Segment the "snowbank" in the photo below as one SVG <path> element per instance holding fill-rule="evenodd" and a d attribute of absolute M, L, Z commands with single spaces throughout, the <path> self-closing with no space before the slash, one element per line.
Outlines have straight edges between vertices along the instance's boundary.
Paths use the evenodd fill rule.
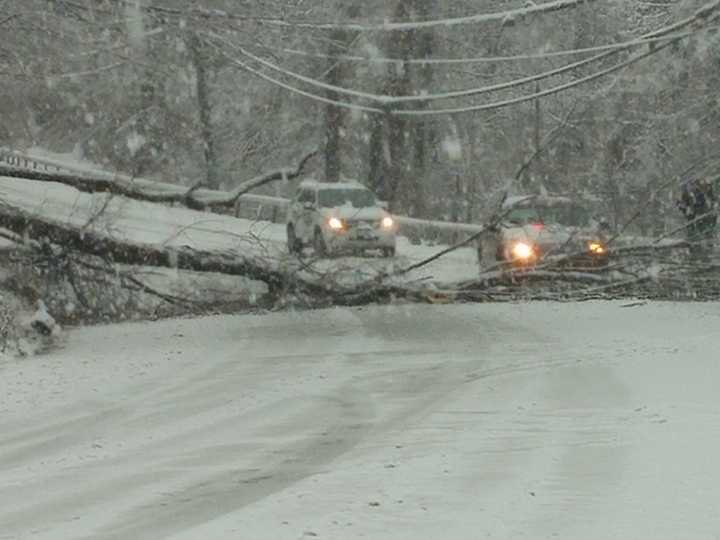
<path fill-rule="evenodd" d="M 6 361 L 10 358 L 28 356 L 49 348 L 56 342 L 62 331 L 48 311 L 41 299 L 31 304 L 9 291 L 0 289 L 0 361 Z"/>

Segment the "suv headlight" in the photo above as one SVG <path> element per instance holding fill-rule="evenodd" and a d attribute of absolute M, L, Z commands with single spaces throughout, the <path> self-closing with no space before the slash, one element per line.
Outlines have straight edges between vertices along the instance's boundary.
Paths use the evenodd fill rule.
<path fill-rule="evenodd" d="M 388 216 L 387 216 L 383 218 L 381 222 L 381 226 L 385 229 L 392 229 L 395 224 L 395 223 L 392 217 Z"/>
<path fill-rule="evenodd" d="M 590 252 L 594 255 L 605 255 L 607 252 L 607 248 L 605 244 L 599 241 L 593 241 L 588 244 L 588 248 Z"/>
<path fill-rule="evenodd" d="M 332 217 L 330 218 L 329 218 L 327 223 L 330 228 L 331 229 L 335 231 L 344 230 L 345 226 L 344 222 L 340 219 L 336 217 Z"/>
<path fill-rule="evenodd" d="M 535 251 L 532 245 L 528 243 L 524 242 L 517 242 L 511 247 L 511 252 L 514 258 L 525 261 L 531 259 L 535 257 Z"/>

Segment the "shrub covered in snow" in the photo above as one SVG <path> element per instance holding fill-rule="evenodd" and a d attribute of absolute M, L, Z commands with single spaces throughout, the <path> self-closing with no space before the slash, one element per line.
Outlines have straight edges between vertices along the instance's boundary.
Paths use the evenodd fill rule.
<path fill-rule="evenodd" d="M 33 354 L 52 345 L 59 334 L 60 328 L 47 310 L 42 300 L 31 303 L 8 290 L 0 289 L 0 359 Z"/>

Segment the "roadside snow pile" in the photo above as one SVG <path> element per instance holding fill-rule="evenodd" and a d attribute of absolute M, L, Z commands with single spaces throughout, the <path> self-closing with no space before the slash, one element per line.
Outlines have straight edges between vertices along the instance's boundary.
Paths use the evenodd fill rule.
<path fill-rule="evenodd" d="M 60 331 L 60 328 L 53 317 L 48 312 L 45 303 L 40 299 L 35 302 L 35 311 L 26 322 L 23 326 L 28 326 L 43 336 L 49 336 L 58 335 Z"/>
<path fill-rule="evenodd" d="M 14 294 L 6 290 L 0 290 L 0 362 L 11 357 L 32 355 L 51 346 L 60 333 L 60 327 L 48 312 L 43 301 L 39 299 L 31 306 Z"/>

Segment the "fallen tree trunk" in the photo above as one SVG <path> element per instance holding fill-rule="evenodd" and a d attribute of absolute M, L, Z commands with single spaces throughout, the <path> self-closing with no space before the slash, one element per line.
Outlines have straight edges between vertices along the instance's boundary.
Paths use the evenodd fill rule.
<path fill-rule="evenodd" d="M 256 258 L 247 258 L 239 254 L 210 252 L 184 247 L 166 247 L 159 245 L 134 243 L 126 240 L 120 240 L 92 230 L 82 229 L 39 215 L 32 215 L 22 210 L 0 203 L 0 226 L 22 237 L 57 245 L 66 250 L 102 257 L 116 263 L 141 266 L 156 266 L 203 272 L 215 272 L 233 275 L 239 275 L 265 282 L 272 289 L 277 290 L 285 288 L 290 281 L 287 273 L 273 267 L 269 262 Z M 323 286 L 292 280 L 304 291 L 310 293 L 323 293 Z"/>
<path fill-rule="evenodd" d="M 33 249 L 42 250 L 44 246 L 61 246 L 62 251 L 79 253 L 99 257 L 108 262 L 134 266 L 153 266 L 200 272 L 211 272 L 244 277 L 263 282 L 268 286 L 269 294 L 277 300 L 286 295 L 300 296 L 307 307 L 315 307 L 335 305 L 353 306 L 404 298 L 414 301 L 422 301 L 426 296 L 416 288 L 374 282 L 359 284 L 355 286 L 342 286 L 334 280 L 332 274 L 307 271 L 309 267 L 292 259 L 289 264 L 280 264 L 280 260 L 258 256 L 245 256 L 241 253 L 197 250 L 186 246 L 171 247 L 155 244 L 145 244 L 112 237 L 106 233 L 76 226 L 41 215 L 32 214 L 4 203 L 0 202 L 0 226 L 11 233 L 7 235 L 16 240 L 22 238 L 25 243 L 30 242 Z"/>
<path fill-rule="evenodd" d="M 123 175 L 101 175 L 52 173 L 35 170 L 20 169 L 9 166 L 0 166 L 0 176 L 29 180 L 58 183 L 69 186 L 86 193 L 109 193 L 151 203 L 177 203 L 196 210 L 202 210 L 208 208 L 232 208 L 242 196 L 257 188 L 278 180 L 292 180 L 302 175 L 306 165 L 311 158 L 318 154 L 318 150 L 313 150 L 305 155 L 295 168 L 283 168 L 263 174 L 242 183 L 234 190 L 230 192 L 217 191 L 203 188 L 203 183 L 198 183 L 189 188 L 177 185 L 133 178 Z"/>
<path fill-rule="evenodd" d="M 271 302 L 284 301 L 289 297 L 296 297 L 290 303 L 311 308 L 330 306 L 353 306 L 398 301 L 436 303 L 517 300 L 580 300 L 596 298 L 629 298 L 685 299 L 716 298 L 720 295 L 720 265 L 709 264 L 696 272 L 682 271 L 682 265 L 666 265 L 660 274 L 651 276 L 646 273 L 624 279 L 608 275 L 563 270 L 530 272 L 517 276 L 500 273 L 442 289 L 409 283 L 387 283 L 387 278 L 401 276 L 402 271 L 390 275 L 384 274 L 360 283 L 344 286 L 329 272 L 323 274 L 295 259 L 280 260 L 256 255 L 248 256 L 227 250 L 220 252 L 199 250 L 185 246 L 169 247 L 114 238 L 105 233 L 72 225 L 40 215 L 35 215 L 0 202 L 0 228 L 7 229 L 3 236 L 40 251 L 47 245 L 61 246 L 64 251 L 97 256 L 108 262 L 136 266 L 152 266 L 241 276 L 267 283 Z"/>

